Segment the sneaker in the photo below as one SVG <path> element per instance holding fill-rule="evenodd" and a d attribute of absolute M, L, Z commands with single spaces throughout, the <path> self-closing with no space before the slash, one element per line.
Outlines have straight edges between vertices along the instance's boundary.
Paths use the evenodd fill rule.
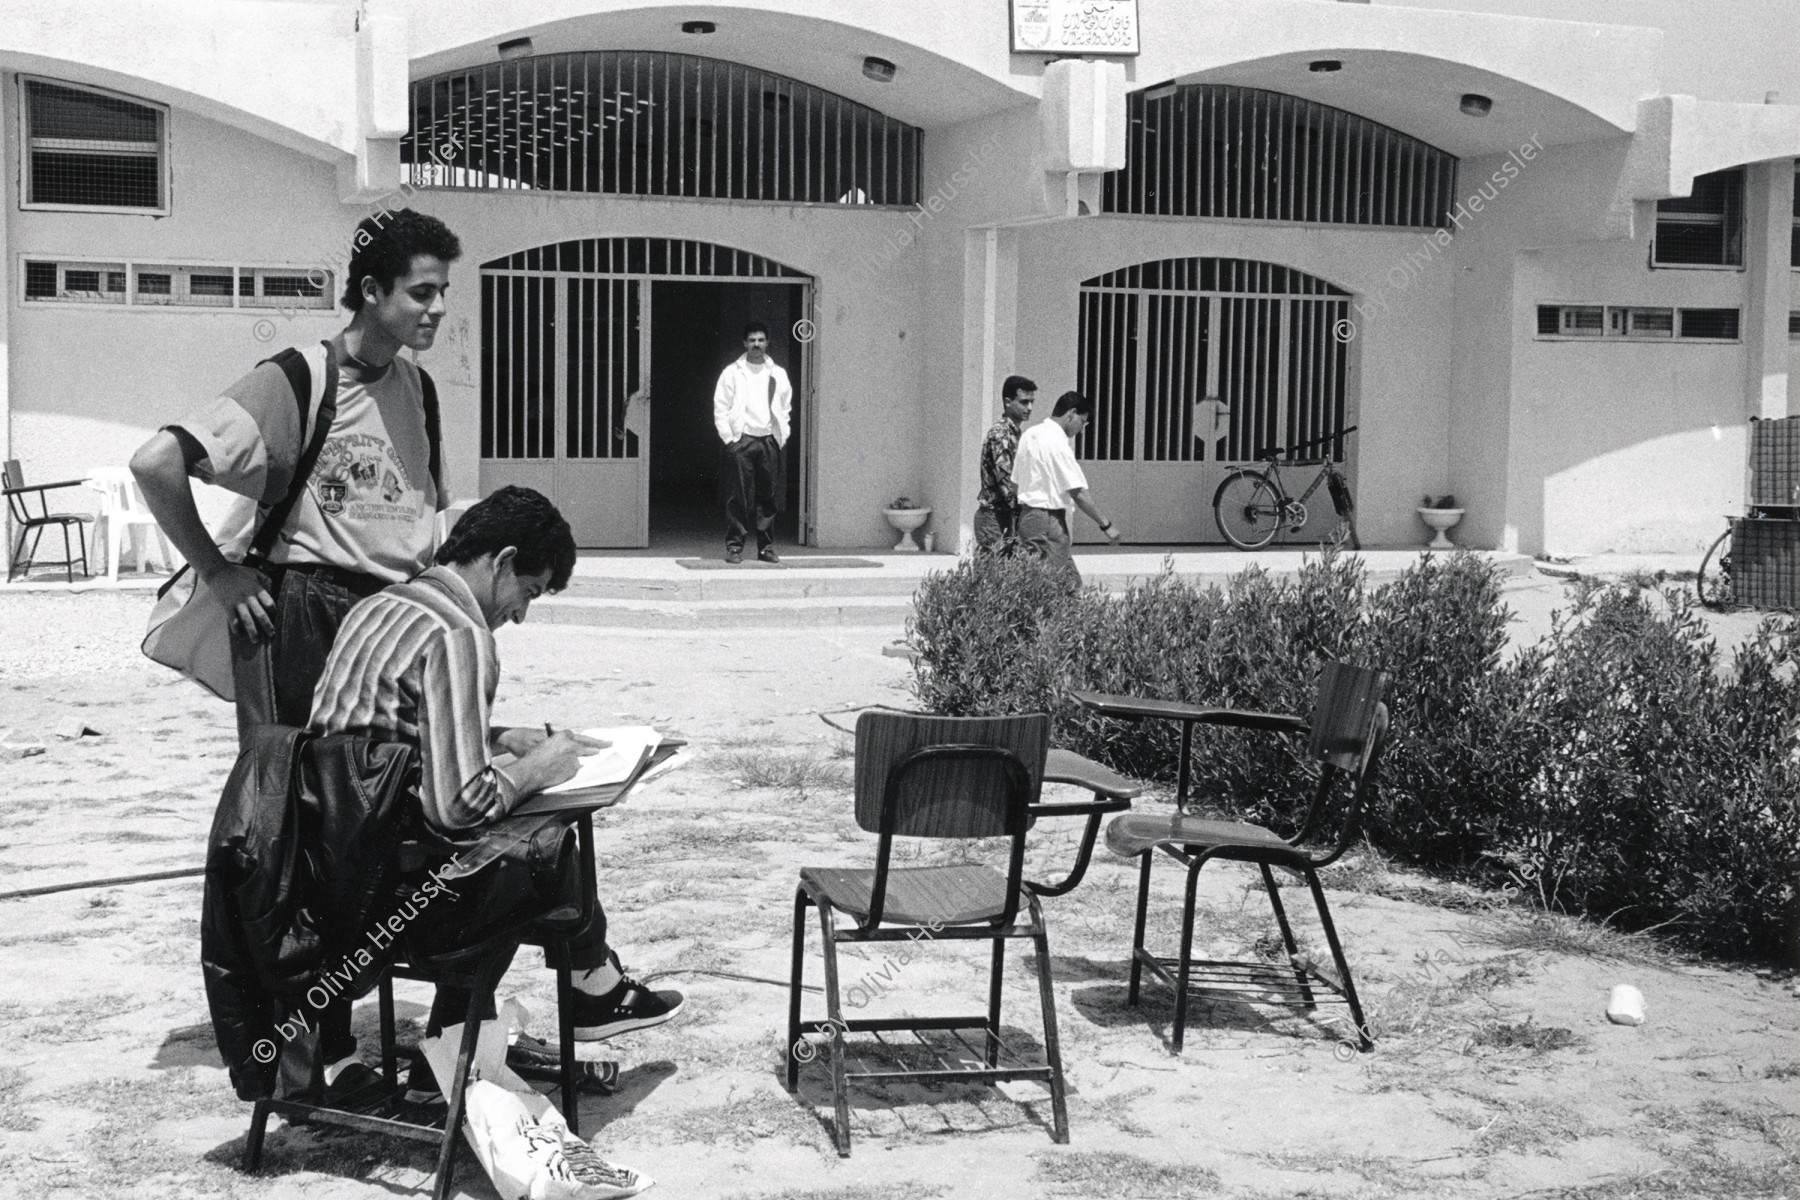
<path fill-rule="evenodd" d="M 515 1042 L 507 1047 L 506 1064 L 520 1075 L 528 1079 L 556 1082 L 560 1080 L 561 1059 L 558 1046 L 525 1033 L 519 1033 Z M 609 1060 L 578 1060 L 574 1064 L 576 1086 L 578 1090 L 595 1094 L 610 1095 L 616 1092 L 620 1075 L 620 1063 Z"/>
<path fill-rule="evenodd" d="M 764 563 L 777 564 L 781 563 L 781 558 L 772 546 L 764 546 L 759 549 L 758 554 L 758 559 Z"/>
<path fill-rule="evenodd" d="M 412 1063 L 407 1076 L 404 1098 L 409 1104 L 441 1105 L 446 1102 L 427 1059 L 421 1053 Z"/>
<path fill-rule="evenodd" d="M 623 1033 L 652 1027 L 668 1021 L 680 1011 L 685 999 L 678 990 L 650 991 L 627 976 L 609 992 L 598 997 L 578 990 L 574 993 L 574 1036 L 577 1041 L 601 1041 Z"/>
<path fill-rule="evenodd" d="M 356 1110 L 386 1095 L 386 1082 L 380 1074 L 364 1063 L 358 1061 L 350 1064 L 338 1073 L 335 1080 L 324 1088 L 323 1103 L 329 1107 Z"/>
<path fill-rule="evenodd" d="M 728 564 L 738 564 L 742 562 L 742 552 L 741 548 L 727 548 L 724 557 L 724 561 Z"/>

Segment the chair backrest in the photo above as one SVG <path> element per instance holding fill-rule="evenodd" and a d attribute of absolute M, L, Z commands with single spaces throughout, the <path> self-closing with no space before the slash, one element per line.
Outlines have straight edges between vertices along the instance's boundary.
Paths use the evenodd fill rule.
<path fill-rule="evenodd" d="M 1049 743 L 1050 720 L 1047 714 L 959 718 L 873 710 L 862 713 L 856 724 L 855 781 L 855 814 L 859 826 L 868 832 L 883 833 L 884 805 L 892 804 L 890 832 L 897 836 L 963 838 L 1022 835 L 1030 820 L 1016 827 L 1011 813 L 1006 762 L 1014 759 L 1025 771 L 1027 806 L 1038 800 Z M 987 747 L 1005 754 L 984 756 L 953 751 L 908 762 L 908 757 L 933 747 Z"/>
<path fill-rule="evenodd" d="M 124 467 L 93 468 L 87 479 L 103 496 L 103 512 L 110 517 L 124 518 L 125 523 L 147 523 L 154 520 L 130 470 Z"/>
<path fill-rule="evenodd" d="M 1336 839 L 1324 857 L 1312 858 L 1315 868 L 1330 864 L 1343 854 L 1355 838 L 1362 808 L 1373 796 L 1380 755 L 1390 724 L 1389 710 L 1382 699 L 1390 680 L 1386 672 L 1330 661 L 1321 668 L 1311 731 L 1310 754 L 1325 767 L 1313 802 L 1300 833 L 1293 839 L 1296 843 L 1309 839 L 1321 824 L 1337 772 L 1350 772 L 1352 794 Z"/>
<path fill-rule="evenodd" d="M 0 472 L 3 472 L 4 487 L 9 489 L 23 487 L 24 485 L 21 466 L 19 460 L 5 460 Z"/>

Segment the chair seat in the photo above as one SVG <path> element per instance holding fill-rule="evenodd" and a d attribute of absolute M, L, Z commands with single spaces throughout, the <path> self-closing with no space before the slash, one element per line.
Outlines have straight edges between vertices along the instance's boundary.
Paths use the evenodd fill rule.
<path fill-rule="evenodd" d="M 1109 849 L 1122 856 L 1135 857 L 1159 846 L 1195 846 L 1210 850 L 1238 847 L 1263 851 L 1292 851 L 1290 844 L 1271 831 L 1253 824 L 1205 819 L 1179 814 L 1169 816 L 1133 813 L 1119 816 L 1107 826 L 1106 839 Z"/>
<path fill-rule="evenodd" d="M 1006 877 L 988 866 L 978 865 L 951 865 L 930 867 L 890 869 L 882 914 L 884 923 L 927 925 L 960 925 L 991 921 L 1002 914 L 1006 906 Z M 875 870 L 805 867 L 800 872 L 801 882 L 813 897 L 860 918 L 868 916 Z"/>

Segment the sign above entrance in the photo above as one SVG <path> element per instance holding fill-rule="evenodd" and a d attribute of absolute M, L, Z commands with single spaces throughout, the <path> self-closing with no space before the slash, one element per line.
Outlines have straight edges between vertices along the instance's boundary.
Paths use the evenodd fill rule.
<path fill-rule="evenodd" d="M 1011 0 L 1012 25 L 1011 48 L 1014 53 L 1048 53 L 1135 56 L 1140 52 L 1137 0 Z"/>

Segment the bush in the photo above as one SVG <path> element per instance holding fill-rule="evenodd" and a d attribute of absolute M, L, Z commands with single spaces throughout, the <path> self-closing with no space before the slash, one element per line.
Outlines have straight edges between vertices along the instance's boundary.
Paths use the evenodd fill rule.
<path fill-rule="evenodd" d="M 1320 662 L 1340 658 L 1388 671 L 1393 728 L 1364 830 L 1381 850 L 1421 865 L 1517 885 L 1547 908 L 1615 919 L 1635 929 L 1664 925 L 1685 944 L 1717 954 L 1800 958 L 1800 634 L 1791 620 L 1770 620 L 1725 669 L 1684 593 L 1581 586 L 1540 644 L 1505 655 L 1507 612 L 1496 571 L 1474 555 L 1427 556 L 1396 580 L 1370 590 L 1359 561 L 1326 552 L 1286 580 L 1252 567 L 1221 586 L 1196 587 L 1165 571 L 1112 597 L 1090 588 L 1070 595 L 1032 560 L 981 557 L 928 580 L 917 596 L 908 639 L 918 654 L 915 690 L 926 709 L 956 714 L 1041 710 L 1054 714 L 1058 743 L 1139 778 L 1173 780 L 1179 763 L 1179 727 L 1171 721 L 1121 722 L 1096 716 L 1067 698 L 1077 688 L 1279 712 L 1307 712 Z M 1257 821 L 1270 821 L 1317 778 L 1300 740 L 1203 727 L 1196 727 L 1193 781 L 1210 802 Z"/>

